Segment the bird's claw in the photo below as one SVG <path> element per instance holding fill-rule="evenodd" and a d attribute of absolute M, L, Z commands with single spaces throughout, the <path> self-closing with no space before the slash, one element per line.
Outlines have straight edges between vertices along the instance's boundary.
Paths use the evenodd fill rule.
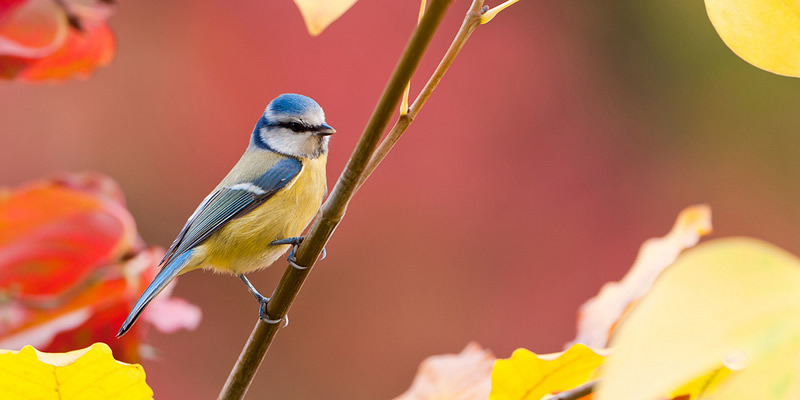
<path fill-rule="evenodd" d="M 296 251 L 305 238 L 305 236 L 300 236 L 296 237 L 275 240 L 270 243 L 272 245 L 292 245 L 292 247 L 287 258 L 288 263 L 294 268 L 300 270 L 307 269 L 307 266 L 302 266 L 297 263 L 296 255 Z M 320 260 L 324 260 L 327 256 L 327 252 L 325 248 L 323 248 Z"/>
<path fill-rule="evenodd" d="M 289 321 L 288 315 L 286 315 L 282 318 L 278 319 L 271 319 L 268 314 L 268 310 L 267 309 L 270 298 L 265 297 L 261 296 L 263 297 L 259 300 L 260 304 L 259 313 L 259 318 L 266 323 L 271 324 L 276 324 L 284 322 L 284 328 L 288 327 Z"/>
<path fill-rule="evenodd" d="M 295 253 L 296 253 L 297 245 L 291 249 L 289 254 L 287 258 L 288 263 L 294 268 L 300 270 L 307 269 L 307 266 L 298 265 Z M 323 247 L 321 255 L 320 260 L 324 260 L 327 256 L 327 251 Z"/>
<path fill-rule="evenodd" d="M 307 266 L 298 265 L 295 253 L 297 247 L 296 246 L 291 249 L 289 254 L 287 258 L 289 265 L 296 269 L 300 270 L 304 270 L 307 269 Z"/>

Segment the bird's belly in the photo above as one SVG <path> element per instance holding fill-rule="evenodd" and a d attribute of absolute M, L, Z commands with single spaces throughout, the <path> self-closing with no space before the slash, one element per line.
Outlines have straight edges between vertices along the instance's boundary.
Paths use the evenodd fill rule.
<path fill-rule="evenodd" d="M 203 266 L 219 271 L 238 274 L 245 273 L 269 266 L 291 247 L 287 245 L 274 246 L 269 244 L 274 240 L 300 236 L 319 208 L 325 191 L 324 168 L 321 172 L 321 181 L 313 169 L 305 174 L 301 173 L 291 187 L 276 194 L 266 202 L 246 215 L 234 219 L 212 236 L 203 245 L 206 258 Z"/>
<path fill-rule="evenodd" d="M 266 221 L 254 221 L 243 229 L 237 230 L 235 225 L 229 224 L 230 229 L 223 229 L 209 239 L 209 246 L 205 247 L 212 250 L 206 252 L 205 266 L 219 271 L 240 274 L 267 267 L 279 258 L 289 247 L 288 245 L 276 246 L 269 244 L 274 240 L 286 237 L 298 236 L 303 228 L 292 230 L 276 221 Z"/>

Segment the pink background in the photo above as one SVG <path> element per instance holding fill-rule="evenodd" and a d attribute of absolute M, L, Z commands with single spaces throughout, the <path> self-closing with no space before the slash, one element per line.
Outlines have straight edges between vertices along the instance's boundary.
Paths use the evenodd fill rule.
<path fill-rule="evenodd" d="M 251 388 L 250 398 L 336 399 L 387 399 L 407 389 L 419 363 L 428 355 L 457 352 L 473 339 L 505 358 L 517 347 L 554 352 L 573 337 L 576 308 L 609 280 L 618 279 L 630 266 L 642 241 L 666 233 L 682 207 L 705 201 L 713 206 L 715 236 L 751 235 L 800 253 L 800 208 L 798 202 L 800 82 L 760 71 L 736 57 L 718 38 L 706 16 L 702 2 L 638 2 L 520 1 L 477 31 L 407 135 L 354 200 L 328 248 L 329 255 L 312 274 L 291 311 L 291 327 L 281 332 Z M 123 2 L 110 22 L 119 39 L 116 60 L 89 80 L 56 85 L 1 84 L 0 89 L 0 183 L 14 185 L 62 170 L 99 170 L 119 180 L 147 243 L 168 245 L 199 202 L 237 160 L 261 111 L 276 94 L 295 91 L 317 99 L 338 131 L 331 144 L 328 185 L 334 185 L 416 21 L 418 3 L 362 0 L 318 38 L 309 37 L 291 0 L 264 2 Z M 215 398 L 255 321 L 258 307 L 238 279 L 195 271 L 181 278 L 176 293 L 203 307 L 204 319 L 197 331 L 165 335 L 153 332 L 148 339 L 160 356 L 144 364 L 157 398 Z M 470 2 L 455 0 L 413 83 L 412 92 L 419 90 L 454 35 Z M 271 293 L 285 263 L 250 277 L 264 293 Z"/>

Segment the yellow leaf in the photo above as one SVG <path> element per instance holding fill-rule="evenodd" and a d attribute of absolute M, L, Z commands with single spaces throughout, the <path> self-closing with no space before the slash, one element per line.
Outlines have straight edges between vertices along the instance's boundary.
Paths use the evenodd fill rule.
<path fill-rule="evenodd" d="M 582 343 L 595 348 L 606 347 L 611 330 L 629 306 L 647 293 L 660 273 L 673 262 L 684 249 L 694 246 L 702 236 L 711 233 L 711 209 L 706 205 L 695 205 L 682 210 L 670 232 L 662 238 L 647 240 L 641 247 L 634 264 L 622 280 L 605 284 L 599 294 L 582 305 L 579 312 L 578 323 L 578 332 L 574 342 Z"/>
<path fill-rule="evenodd" d="M 666 397 L 670 399 L 679 398 L 689 400 L 707 399 L 709 395 L 715 391 L 722 382 L 730 375 L 731 371 L 720 364 L 720 367 L 705 375 L 696 378 L 680 388 L 674 391 L 671 395 Z"/>
<path fill-rule="evenodd" d="M 727 400 L 778 399 L 789 399 L 794 400 L 800 398 L 800 368 L 798 356 L 800 355 L 800 341 L 794 340 L 786 345 L 774 349 L 763 355 L 742 370 L 731 373 L 730 378 L 723 380 L 724 385 L 719 385 L 718 390 L 712 391 L 708 397 L 702 397 L 702 399 L 715 400 L 723 399 Z"/>
<path fill-rule="evenodd" d="M 717 390 L 701 398 L 734 400 L 743 399 L 775 400 L 797 398 L 800 381 L 800 267 L 800 260 L 775 246 L 754 239 L 734 238 L 710 241 L 686 252 L 657 280 L 650 293 L 644 297 L 623 322 L 612 341 L 615 350 L 606 363 L 596 400 L 648 400 L 669 392 L 723 365 L 734 372 L 719 383 Z"/>
<path fill-rule="evenodd" d="M 604 357 L 588 347 L 577 343 L 564 352 L 541 356 L 524 349 L 515 350 L 510 359 L 496 360 L 492 375 L 492 388 L 489 400 L 538 400 L 546 395 L 571 389 L 585 383 L 592 377 L 594 372 L 604 362 Z"/>
<path fill-rule="evenodd" d="M 722 39 L 731 50 L 744 60 L 757 67 L 777 74 L 796 77 L 800 76 L 800 1 L 796 0 L 705 0 L 706 9 L 710 20 Z"/>
<path fill-rule="evenodd" d="M 302 15 L 308 30 L 312 36 L 317 36 L 333 22 L 346 12 L 357 0 L 294 0 Z"/>
<path fill-rule="evenodd" d="M 410 388 L 394 400 L 485 400 L 489 394 L 491 383 L 490 376 L 495 357 L 487 350 L 475 343 L 470 343 L 459 355 L 448 354 L 429 357 L 421 364 L 417 374 Z"/>
<path fill-rule="evenodd" d="M 499 5 L 484 12 L 481 16 L 480 24 L 485 24 L 491 21 L 497 14 L 515 3 L 520 0 L 508 0 L 503 3 Z"/>
<path fill-rule="evenodd" d="M 145 372 L 139 364 L 127 364 L 114 360 L 110 348 L 101 342 L 87 348 L 66 353 L 48 353 L 40 352 L 27 345 L 17 352 L 0 349 L 0 398 L 5 399 L 77 400 L 112 399 L 129 400 L 152 399 L 153 392 L 145 382 Z"/>

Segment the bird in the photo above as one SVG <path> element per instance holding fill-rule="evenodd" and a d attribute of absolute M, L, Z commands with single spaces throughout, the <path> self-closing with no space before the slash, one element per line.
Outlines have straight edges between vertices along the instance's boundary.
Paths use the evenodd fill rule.
<path fill-rule="evenodd" d="M 161 268 L 135 304 L 118 332 L 117 337 L 121 337 L 131 328 L 148 304 L 178 275 L 201 268 L 237 275 L 260 303 L 259 317 L 269 323 L 281 322 L 269 319 L 265 309 L 269 299 L 260 294 L 244 275 L 269 266 L 291 247 L 290 262 L 293 262 L 294 248 L 302 242 L 302 232 L 316 214 L 327 194 L 326 165 L 330 136 L 337 131 L 326 123 L 324 111 L 316 101 L 303 95 L 287 93 L 278 96 L 270 102 L 254 127 L 249 144 L 241 158 L 191 215 L 159 264 Z"/>

